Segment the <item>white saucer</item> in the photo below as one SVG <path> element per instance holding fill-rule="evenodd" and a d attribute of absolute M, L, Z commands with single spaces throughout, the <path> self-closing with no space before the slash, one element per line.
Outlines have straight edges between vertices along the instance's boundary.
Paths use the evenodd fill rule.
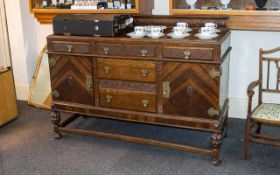
<path fill-rule="evenodd" d="M 218 29 L 214 29 L 215 34 L 216 33 L 220 33 L 222 31 Z M 201 32 L 201 30 L 198 31 Z"/>
<path fill-rule="evenodd" d="M 167 34 L 168 36 L 174 39 L 183 39 L 189 36 L 191 35 L 189 33 L 185 33 L 180 35 L 176 35 L 176 34 L 172 32 L 172 33 Z"/>
<path fill-rule="evenodd" d="M 129 36 L 129 37 L 137 39 L 142 38 L 146 36 L 146 33 L 144 33 L 140 35 L 135 33 L 136 32 L 130 32 L 132 33 L 128 33 L 127 36 Z"/>
<path fill-rule="evenodd" d="M 149 36 L 151 38 L 156 39 L 161 37 L 165 35 L 166 34 L 162 33 L 158 35 L 153 35 L 149 33 L 149 34 L 146 35 Z"/>
<path fill-rule="evenodd" d="M 203 35 L 200 33 L 196 34 L 195 35 L 195 36 L 202 40 L 210 40 L 215 38 L 219 36 L 218 34 L 210 35 Z"/>

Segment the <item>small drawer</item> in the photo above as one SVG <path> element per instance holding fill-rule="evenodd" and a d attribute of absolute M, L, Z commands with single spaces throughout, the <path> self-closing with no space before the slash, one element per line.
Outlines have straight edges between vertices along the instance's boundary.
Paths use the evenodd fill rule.
<path fill-rule="evenodd" d="M 127 45 L 126 47 L 126 51 L 127 55 L 131 56 L 144 57 L 155 57 L 156 53 L 156 46 L 139 45 Z"/>
<path fill-rule="evenodd" d="M 115 56 L 126 55 L 125 50 L 125 49 L 124 45 L 120 44 L 109 44 L 97 43 L 96 46 L 97 54 L 103 56 Z"/>
<path fill-rule="evenodd" d="M 209 48 L 191 47 L 185 47 L 169 46 L 165 46 L 163 49 L 163 57 L 170 58 L 175 58 L 189 60 L 212 60 L 214 59 L 213 56 L 214 49 L 213 48 Z"/>
<path fill-rule="evenodd" d="M 113 59 L 108 59 L 98 58 L 97 62 L 98 70 L 98 78 L 103 79 L 120 80 L 133 81 L 144 82 L 148 82 L 152 83 L 156 81 L 156 62 L 150 61 L 127 60 Z"/>
<path fill-rule="evenodd" d="M 115 44 L 101 43 L 97 43 L 96 46 L 96 48 L 98 55 L 105 56 L 126 56 L 145 57 L 155 57 L 156 55 L 156 46 L 144 45 L 131 45 Z"/>
<path fill-rule="evenodd" d="M 101 107 L 112 108 L 120 109 L 137 111 L 146 112 L 156 112 L 156 94 L 148 92 L 140 91 L 127 90 L 123 89 L 103 88 L 99 88 L 100 97 L 100 105 Z"/>
<path fill-rule="evenodd" d="M 91 48 L 90 43 L 78 42 L 70 42 L 56 41 L 52 41 L 51 44 L 48 49 L 49 49 L 50 52 L 59 52 L 68 53 L 85 54 L 90 54 L 91 52 Z"/>

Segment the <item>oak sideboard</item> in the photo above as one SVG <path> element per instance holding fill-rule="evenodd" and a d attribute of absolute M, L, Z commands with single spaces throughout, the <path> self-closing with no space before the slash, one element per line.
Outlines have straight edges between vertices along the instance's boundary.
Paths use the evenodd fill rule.
<path fill-rule="evenodd" d="M 212 163 L 216 165 L 220 163 L 219 154 L 223 139 L 226 135 L 227 122 L 229 105 L 228 94 L 229 63 L 230 57 L 230 32 L 226 27 L 226 17 L 222 16 L 154 16 L 140 15 L 134 17 L 135 25 L 161 25 L 168 26 L 164 33 L 169 33 L 172 27 L 178 22 L 187 22 L 193 30 L 190 37 L 183 39 L 172 39 L 167 36 L 157 39 L 146 38 L 138 39 L 133 39 L 126 36 L 108 37 L 90 37 L 49 35 L 47 39 L 49 60 L 52 88 L 52 122 L 54 126 L 55 138 L 60 138 L 62 133 L 75 134 L 110 138 L 188 151 L 212 157 Z M 104 118 L 155 125 L 194 130 L 189 132 L 202 131 L 211 133 L 211 148 L 207 149 L 161 141 L 123 135 L 116 133 L 110 133 L 71 128 L 67 126 L 81 116 Z M 205 22 L 216 22 L 221 31 L 216 39 L 210 40 L 199 40 L 194 35 Z M 61 121 L 60 112 L 67 112 L 75 114 L 64 121 Z"/>

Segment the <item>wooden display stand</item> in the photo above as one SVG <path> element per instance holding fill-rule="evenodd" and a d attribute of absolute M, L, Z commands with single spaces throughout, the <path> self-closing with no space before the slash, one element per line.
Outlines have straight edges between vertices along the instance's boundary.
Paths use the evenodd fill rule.
<path fill-rule="evenodd" d="M 55 15 L 59 14 L 63 14 L 84 13 L 88 14 L 92 13 L 97 14 L 95 13 L 104 14 L 151 14 L 154 7 L 154 0 L 135 0 L 135 8 L 133 9 L 109 9 L 89 10 L 81 10 L 61 9 L 44 9 L 36 8 L 35 1 L 37 0 L 29 0 L 30 8 L 30 12 L 34 13 L 34 15 L 40 23 L 52 23 L 52 19 Z"/>
<path fill-rule="evenodd" d="M 16 118 L 17 114 L 16 96 L 15 91 L 13 76 L 12 70 L 10 69 L 5 69 L 7 70 L 0 71 L 0 126 L 2 126 L 13 119 Z"/>
<path fill-rule="evenodd" d="M 263 11 L 259 10 L 246 10 L 244 5 L 249 4 L 255 6 L 254 1 L 250 0 L 232 0 L 229 6 L 233 8 L 230 10 L 200 10 L 201 7 L 207 4 L 203 4 L 209 1 L 197 1 L 196 6 L 197 9 L 193 10 L 189 9 L 188 5 L 187 5 L 185 0 L 170 0 L 170 14 L 181 15 L 205 15 L 210 16 L 223 15 L 230 16 L 227 22 L 227 26 L 229 29 L 240 30 L 249 30 L 272 31 L 280 31 L 280 11 L 273 11 L 267 10 Z M 218 0 L 216 0 L 215 6 L 221 5 Z M 271 6 L 268 3 L 267 6 Z"/>

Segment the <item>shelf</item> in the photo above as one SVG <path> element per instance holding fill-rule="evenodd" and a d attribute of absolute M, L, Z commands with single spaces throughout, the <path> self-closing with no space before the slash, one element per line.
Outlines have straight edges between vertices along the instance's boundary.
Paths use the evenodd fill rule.
<path fill-rule="evenodd" d="M 34 15 L 41 24 L 47 24 L 52 23 L 52 18 L 57 14 L 151 14 L 154 7 L 154 2 L 151 0 L 135 0 L 135 9 L 109 9 L 89 10 L 82 10 L 62 9 L 42 9 L 34 8 L 34 0 L 29 0 L 30 4 L 30 12 L 35 14 Z"/>
<path fill-rule="evenodd" d="M 170 0 L 170 14 L 177 15 L 202 15 L 206 16 L 217 15 L 225 15 L 229 17 L 227 24 L 228 28 L 234 30 L 247 30 L 268 31 L 280 31 L 280 11 L 268 11 L 246 10 L 201 10 L 197 9 L 193 10 L 180 8 L 175 9 L 173 6 L 175 0 Z"/>

